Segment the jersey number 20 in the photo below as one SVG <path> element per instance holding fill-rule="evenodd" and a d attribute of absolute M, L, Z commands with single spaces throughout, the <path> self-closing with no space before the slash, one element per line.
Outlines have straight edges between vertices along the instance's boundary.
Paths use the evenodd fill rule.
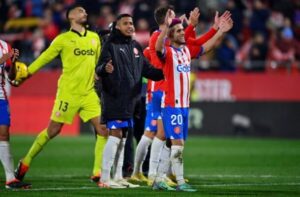
<path fill-rule="evenodd" d="M 174 114 L 172 115 L 171 116 L 171 124 L 174 125 L 182 125 L 183 121 L 183 118 L 181 114 L 176 115 Z"/>

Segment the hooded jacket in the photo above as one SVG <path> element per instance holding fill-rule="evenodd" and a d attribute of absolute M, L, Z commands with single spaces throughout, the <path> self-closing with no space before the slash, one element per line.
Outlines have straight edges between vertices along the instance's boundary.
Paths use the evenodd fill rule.
<path fill-rule="evenodd" d="M 153 67 L 144 56 L 140 45 L 130 37 L 124 36 L 118 29 L 114 29 L 104 46 L 98 63 L 96 69 L 96 73 L 102 80 L 102 110 L 102 115 L 106 121 L 115 120 L 120 120 L 133 118 L 134 108 L 137 100 L 140 98 L 142 90 L 142 77 L 145 77 L 155 81 L 164 79 L 162 70 Z M 111 59 L 114 69 L 112 73 L 108 73 L 104 70 L 106 65 Z"/>

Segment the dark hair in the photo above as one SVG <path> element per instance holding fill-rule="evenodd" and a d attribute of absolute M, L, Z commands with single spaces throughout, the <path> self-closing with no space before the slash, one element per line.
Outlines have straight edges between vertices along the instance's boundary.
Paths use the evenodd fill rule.
<path fill-rule="evenodd" d="M 174 11 L 174 6 L 170 5 L 166 6 L 162 6 L 155 9 L 154 14 L 154 18 L 157 24 L 159 25 L 163 24 L 168 10 L 170 9 Z"/>
<path fill-rule="evenodd" d="M 78 7 L 84 7 L 82 5 L 78 4 L 73 4 L 67 8 L 66 13 L 66 19 L 69 20 L 69 15 L 71 11 Z"/>
<path fill-rule="evenodd" d="M 117 16 L 116 21 L 118 21 L 125 17 L 129 17 L 133 18 L 130 14 L 124 13 L 126 14 L 121 14 Z"/>

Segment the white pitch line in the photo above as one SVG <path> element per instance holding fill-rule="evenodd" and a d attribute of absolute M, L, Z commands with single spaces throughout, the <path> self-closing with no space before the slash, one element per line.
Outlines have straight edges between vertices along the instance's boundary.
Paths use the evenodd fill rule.
<path fill-rule="evenodd" d="M 195 178 L 293 178 L 300 179 L 300 176 L 292 176 L 276 175 L 272 175 L 268 174 L 264 175 L 247 175 L 229 174 L 219 174 L 205 175 L 201 175 L 189 174 L 191 175 L 186 175 L 186 177 Z M 67 174 L 61 175 L 57 174 L 54 174 L 50 175 L 42 175 L 34 176 L 35 179 L 36 177 L 43 178 L 74 178 L 83 177 L 81 174 L 80 176 L 76 175 Z M 87 176 L 86 175 L 87 179 L 89 178 L 88 174 Z"/>
<path fill-rule="evenodd" d="M 99 189 L 96 187 L 64 187 L 60 188 L 59 187 L 55 188 L 33 188 L 25 190 L 22 191 L 58 191 L 73 190 L 84 190 L 95 189 Z"/>
<path fill-rule="evenodd" d="M 300 182 L 290 182 L 286 183 L 241 183 L 223 184 L 192 184 L 192 186 L 201 187 L 235 187 L 254 186 L 300 186 Z M 85 190 L 96 189 L 101 190 L 100 188 L 96 187 L 64 187 L 60 188 L 59 187 L 55 188 L 34 188 L 26 190 L 22 190 L 25 191 L 58 191 L 77 190 Z M 151 187 L 146 186 L 142 186 L 138 188 L 149 188 Z M 134 188 L 123 188 L 126 189 L 136 189 Z M 113 190 L 117 190 L 115 189 L 110 189 Z M 121 189 L 116 189 L 119 190 L 123 190 Z"/>
<path fill-rule="evenodd" d="M 192 186 L 207 187 L 226 187 L 243 186 L 300 186 L 300 182 L 287 182 L 285 183 L 240 183 L 224 184 L 195 184 L 197 185 L 193 184 L 192 185 Z"/>
<path fill-rule="evenodd" d="M 242 175 L 226 174 L 222 174 L 206 175 L 198 175 L 192 174 L 194 175 L 187 175 L 187 177 L 196 178 L 295 178 L 300 179 L 300 176 L 289 176 L 273 175 Z"/>
<path fill-rule="evenodd" d="M 93 189 L 102 190 L 104 190 L 98 187 L 60 187 L 62 188 L 56 187 L 58 188 L 33 188 L 25 190 L 22 191 L 58 191 L 75 190 L 88 190 Z M 137 189 L 135 188 L 116 188 L 112 189 L 112 188 L 108 190 L 115 190 L 132 189 Z M 141 187 L 137 187 L 140 188 L 151 188 L 147 186 L 139 186 Z"/>

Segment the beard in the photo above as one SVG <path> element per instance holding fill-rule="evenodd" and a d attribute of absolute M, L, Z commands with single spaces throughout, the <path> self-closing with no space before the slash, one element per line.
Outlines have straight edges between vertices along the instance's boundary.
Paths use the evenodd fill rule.
<path fill-rule="evenodd" d="M 176 43 L 178 45 L 186 45 L 186 42 L 184 41 L 177 40 L 173 42 Z"/>
<path fill-rule="evenodd" d="M 89 28 L 89 25 L 87 19 L 84 20 L 84 19 L 80 21 L 79 24 L 86 28 Z"/>

